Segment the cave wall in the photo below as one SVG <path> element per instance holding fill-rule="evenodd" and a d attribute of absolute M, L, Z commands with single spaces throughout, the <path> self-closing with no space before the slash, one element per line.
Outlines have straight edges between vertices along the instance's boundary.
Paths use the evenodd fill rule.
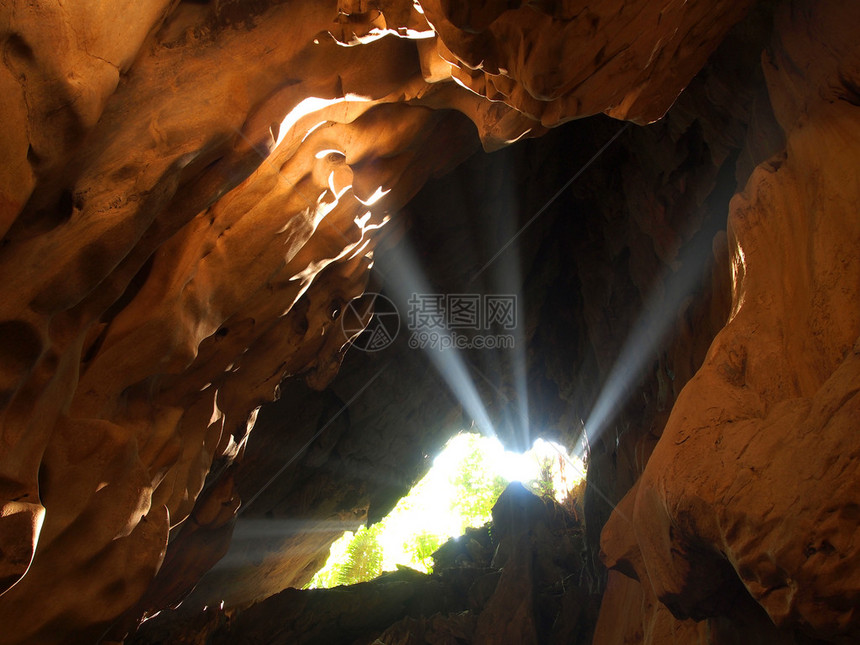
<path fill-rule="evenodd" d="M 779 5 L 732 2 L 636 2 L 611 3 L 360 3 L 188 2 L 61 6 L 46 2 L 4 4 L 2 90 L 3 135 L 0 361 L 3 372 L 0 468 L 0 642 L 86 642 L 121 638 L 141 616 L 175 605 L 227 554 L 196 592 L 199 604 L 227 596 L 240 605 L 308 580 L 341 530 L 383 515 L 428 466 L 428 456 L 469 418 L 423 357 L 402 347 L 377 357 L 350 353 L 338 319 L 347 303 L 376 283 L 404 235 L 419 250 L 435 289 L 453 292 L 497 246 L 493 224 L 506 211 L 523 222 L 621 126 L 594 113 L 653 126 L 629 128 L 520 246 L 530 431 L 573 444 L 624 352 L 624 343 L 675 276 L 701 271 L 702 279 L 681 294 L 668 329 L 644 332 L 654 351 L 625 386 L 627 401 L 591 440 L 586 535 L 591 561 L 586 587 L 605 594 L 595 642 L 667 642 L 665 634 L 728 634 L 751 615 L 767 638 L 856 638 L 856 449 L 857 229 L 857 51 L 846 26 L 859 22 L 852 3 L 789 2 Z M 518 445 L 513 358 L 471 353 L 478 389 L 507 443 Z M 454 168 L 480 144 L 489 151 L 555 127 L 545 138 L 472 159 L 403 209 L 430 178 Z M 262 547 L 242 540 L 267 521 L 296 522 Z M 368 398 L 352 398 L 376 377 Z M 238 513 L 237 543 L 227 552 Z M 301 448 L 334 418 L 306 452 Z M 378 188 L 390 192 L 366 206 Z"/>
<path fill-rule="evenodd" d="M 704 364 L 681 394 L 644 472 L 604 531 L 603 545 L 608 563 L 633 575 L 645 589 L 632 592 L 653 598 L 646 613 L 671 628 L 655 598 L 677 617 L 698 619 L 747 611 L 752 597 L 778 627 L 827 642 L 854 642 L 858 639 L 856 517 L 858 389 L 857 360 L 860 317 L 856 248 L 860 237 L 858 214 L 857 152 L 858 117 L 855 79 L 860 55 L 855 39 L 838 31 L 837 22 L 860 17 L 854 4 L 844 14 L 819 4 L 777 11 L 774 45 L 762 59 L 775 117 L 785 135 L 786 146 L 756 168 L 731 205 L 728 222 L 732 257 L 732 311 L 728 322 L 713 341 Z M 667 642 L 656 628 L 643 642 Z"/>

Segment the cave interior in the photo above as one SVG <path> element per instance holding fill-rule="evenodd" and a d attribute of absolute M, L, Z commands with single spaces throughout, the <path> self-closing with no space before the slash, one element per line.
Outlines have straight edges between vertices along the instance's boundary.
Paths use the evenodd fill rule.
<path fill-rule="evenodd" d="M 1 8 L 0 115 L 0 528 L 0 645 L 41 644 L 649 645 L 860 643 L 860 42 L 860 4 L 852 0 L 529 0 L 295 0 L 119 0 L 111 3 L 8 0 Z M 561 444 L 588 464 L 580 497 L 564 505 L 512 482 L 493 507 L 492 520 L 438 549 L 432 574 L 402 568 L 365 582 L 326 589 L 306 589 L 340 535 L 383 519 L 424 475 L 451 436 L 470 428 L 522 453 L 540 438 Z"/>

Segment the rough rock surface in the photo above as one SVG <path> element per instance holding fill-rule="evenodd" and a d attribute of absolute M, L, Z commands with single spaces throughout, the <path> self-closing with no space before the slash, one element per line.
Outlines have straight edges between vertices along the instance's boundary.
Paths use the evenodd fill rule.
<path fill-rule="evenodd" d="M 860 19 L 856 4 L 781 8 L 776 17 L 775 44 L 763 63 L 775 116 L 786 137 L 786 148 L 755 169 L 742 192 L 733 199 L 729 216 L 734 300 L 730 319 L 714 340 L 704 364 L 682 392 L 637 486 L 625 498 L 626 517 L 617 511 L 603 532 L 607 563 L 635 575 L 645 589 L 678 617 L 699 619 L 726 614 L 727 589 L 740 587 L 739 598 L 749 593 L 775 624 L 827 642 L 856 642 L 860 638 L 858 524 L 860 348 L 860 220 L 857 216 L 860 119 L 856 90 L 860 58 L 856 39 L 837 29 L 837 21 Z M 607 619 L 607 631 L 594 642 L 618 642 Z M 649 613 L 656 616 L 661 609 L 651 600 Z M 643 643 L 666 642 L 650 634 Z"/>
<path fill-rule="evenodd" d="M 214 573 L 199 588 L 242 605 L 308 579 L 340 529 L 381 517 L 428 465 L 427 457 L 472 416 L 446 388 L 426 358 L 401 346 L 386 357 L 351 354 L 337 379 L 347 339 L 340 321 L 347 303 L 368 289 L 372 265 L 392 276 L 397 236 L 409 238 L 439 290 L 471 288 L 469 279 L 621 125 L 601 117 L 580 121 L 504 157 L 477 157 L 399 212 L 430 178 L 451 169 L 481 144 L 490 151 L 571 120 L 601 113 L 651 126 L 629 130 L 523 239 L 513 284 L 525 299 L 525 321 L 514 357 L 467 352 L 468 368 L 501 437 L 519 447 L 541 433 L 574 444 L 585 421 L 591 436 L 583 595 L 605 590 L 594 642 L 663 643 L 670 633 L 727 642 L 858 639 L 857 397 L 860 276 L 857 167 L 860 61 L 852 26 L 860 22 L 855 2 L 798 0 L 777 5 L 749 1 L 427 2 L 170 2 L 7 2 L 0 9 L 0 115 L 0 234 L 0 643 L 118 641 L 139 619 L 180 602 L 239 537 L 224 562 L 239 554 L 243 572 Z M 492 605 L 528 643 L 535 633 L 527 618 L 550 601 L 500 597 Z M 298 526 L 243 547 L 246 531 L 278 520 Z M 498 641 L 497 620 L 460 625 L 480 642 Z M 619 396 L 605 422 L 591 424 L 610 385 Z M 609 579 L 596 559 L 600 530 L 618 502 L 602 538 Z M 401 621 L 400 634 L 453 628 Z M 531 575 L 528 563 L 511 562 L 516 579 Z M 279 406 L 256 413 L 281 390 Z M 511 231 L 498 224 L 512 212 Z"/>
<path fill-rule="evenodd" d="M 396 645 L 431 642 L 526 645 L 530 643 L 587 644 L 591 639 L 590 626 L 594 624 L 598 596 L 582 594 L 574 581 L 581 577 L 586 559 L 583 526 L 567 509 L 548 499 L 540 499 L 515 482 L 506 489 L 493 508 L 493 521 L 485 527 L 467 530 L 466 534 L 445 544 L 434 555 L 434 574 L 427 575 L 405 568 L 368 582 L 325 590 L 288 589 L 241 611 L 213 607 L 196 613 L 183 608 L 146 622 L 129 642 L 140 645 L 168 642 L 218 645 L 238 642 L 278 644 L 349 643 Z"/>

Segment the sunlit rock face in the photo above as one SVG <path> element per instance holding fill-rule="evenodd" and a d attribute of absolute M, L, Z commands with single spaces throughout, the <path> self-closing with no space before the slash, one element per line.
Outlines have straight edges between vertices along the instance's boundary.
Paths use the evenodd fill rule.
<path fill-rule="evenodd" d="M 522 224 L 622 125 L 604 118 L 576 123 L 517 157 L 478 157 L 436 186 L 475 202 L 456 210 L 431 191 L 400 212 L 429 179 L 452 169 L 480 145 L 491 151 L 574 119 L 599 114 L 652 126 L 627 130 L 564 204 L 572 211 L 537 221 L 520 258 L 527 323 L 522 337 L 526 388 L 519 388 L 511 364 L 474 352 L 471 365 L 491 378 L 477 388 L 505 440 L 518 442 L 513 402 L 526 391 L 533 430 L 573 442 L 621 360 L 636 375 L 619 386 L 618 410 L 592 434 L 586 530 L 594 591 L 605 591 L 594 642 L 669 642 L 665 634 L 720 634 L 712 642 L 730 642 L 748 622 L 764 642 L 810 637 L 835 642 L 857 640 L 857 404 L 860 276 L 857 227 L 860 59 L 851 27 L 860 21 L 852 2 L 797 2 L 777 9 L 772 38 L 769 7 L 745 17 L 752 2 L 455 3 L 441 2 L 215 2 L 7 3 L 2 10 L 0 245 L 0 405 L 0 643 L 119 640 L 140 618 L 180 602 L 226 552 L 242 502 L 246 518 L 308 521 L 269 545 L 227 590 L 240 605 L 308 580 L 339 530 L 384 514 L 422 470 L 433 451 L 471 416 L 416 352 L 350 356 L 337 379 L 347 339 L 339 319 L 347 303 L 367 290 L 372 265 L 396 274 L 391 248 L 406 227 L 437 288 L 460 289 L 484 262 L 462 267 L 464 231 L 484 225 L 485 261 L 505 241 L 496 222 L 507 204 L 518 203 Z M 643 335 L 652 353 L 639 364 L 625 363 L 625 342 L 654 302 L 669 302 L 670 325 Z M 700 278 L 676 299 L 651 301 L 681 274 Z M 321 428 L 330 429 L 289 470 L 280 470 Z M 254 431 L 258 407 L 274 399 L 280 387 L 285 397 Z M 602 537 L 608 583 L 596 559 L 600 530 L 618 501 Z M 326 425 L 348 401 L 351 412 Z M 524 178 L 511 197 L 512 176 Z"/>
<path fill-rule="evenodd" d="M 860 591 L 857 502 L 860 406 L 860 338 L 860 257 L 860 220 L 857 216 L 860 118 L 856 91 L 860 58 L 856 38 L 839 27 L 840 22 L 860 19 L 857 5 L 815 6 L 777 12 L 775 45 L 763 63 L 775 116 L 786 137 L 786 148 L 755 169 L 743 190 L 732 201 L 728 222 L 732 255 L 733 301 L 730 319 L 715 340 L 702 367 L 681 394 L 641 478 L 603 532 L 607 563 L 636 574 L 644 589 L 680 617 L 703 618 L 732 612 L 730 589 L 741 607 L 746 593 L 760 605 L 774 624 L 829 642 L 856 642 L 860 636 L 860 621 L 856 609 Z M 646 642 L 666 642 L 655 632 Z"/>

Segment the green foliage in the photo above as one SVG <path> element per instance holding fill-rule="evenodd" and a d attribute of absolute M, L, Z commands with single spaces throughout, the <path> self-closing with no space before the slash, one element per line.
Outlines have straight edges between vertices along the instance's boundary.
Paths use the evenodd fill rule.
<path fill-rule="evenodd" d="M 354 533 L 348 532 L 332 545 L 329 559 L 324 567 L 320 569 L 306 587 L 317 588 L 329 588 L 339 585 L 347 585 L 370 580 L 380 575 L 382 571 L 383 549 L 379 539 L 384 529 L 381 522 L 370 528 L 361 527 Z"/>
<path fill-rule="evenodd" d="M 510 483 L 503 477 L 494 473 L 492 466 L 488 463 L 480 444 L 481 439 L 480 435 L 467 435 L 468 451 L 458 465 L 456 474 L 451 481 L 458 493 L 451 503 L 452 511 L 460 514 L 464 521 L 464 526 L 480 526 L 491 518 L 491 510 L 499 496 Z"/>
<path fill-rule="evenodd" d="M 381 524 L 377 524 L 370 528 L 361 527 L 347 548 L 346 559 L 337 572 L 337 580 L 339 584 L 347 585 L 370 580 L 379 576 L 382 572 L 383 550 L 378 540 Z"/>
<path fill-rule="evenodd" d="M 414 535 L 403 544 L 404 551 L 413 553 L 413 561 L 421 564 L 429 571 L 432 567 L 432 554 L 437 551 L 443 542 L 444 538 L 425 530 Z"/>

